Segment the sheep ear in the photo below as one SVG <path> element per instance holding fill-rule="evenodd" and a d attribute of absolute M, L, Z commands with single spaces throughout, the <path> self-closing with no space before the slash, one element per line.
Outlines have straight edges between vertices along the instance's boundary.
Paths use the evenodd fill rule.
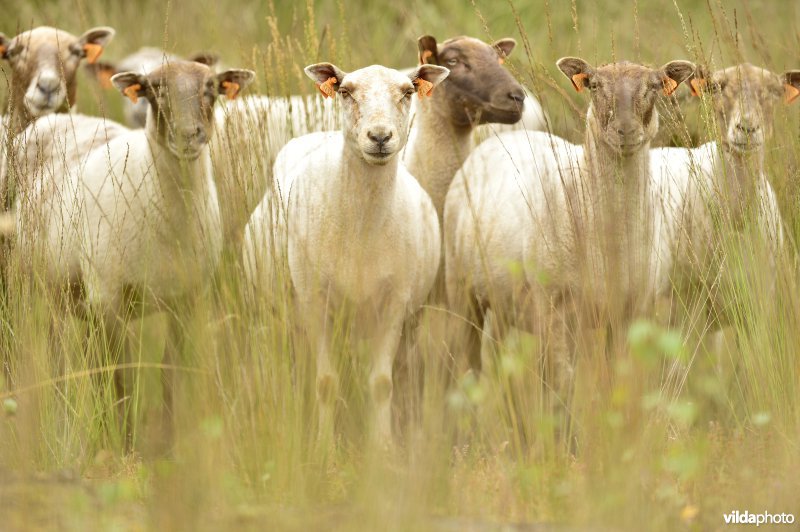
<path fill-rule="evenodd" d="M 255 78 L 255 72 L 250 70 L 242 69 L 230 69 L 217 75 L 218 87 L 219 94 L 225 94 L 229 100 L 235 99 L 243 88 L 248 86 Z"/>
<path fill-rule="evenodd" d="M 219 55 L 213 53 L 207 52 L 198 52 L 189 57 L 189 61 L 200 63 L 210 67 L 213 67 L 218 64 L 220 59 Z"/>
<path fill-rule="evenodd" d="M 330 63 L 319 63 L 305 67 L 304 71 L 308 77 L 314 81 L 324 98 L 334 97 L 347 73 Z"/>
<path fill-rule="evenodd" d="M 447 77 L 450 72 L 447 68 L 436 65 L 425 64 L 418 67 L 408 75 L 414 85 L 417 87 L 417 94 L 420 99 L 432 96 L 433 89 Z"/>
<path fill-rule="evenodd" d="M 118 72 L 114 64 L 100 61 L 96 63 L 84 65 L 84 69 L 99 83 L 102 88 L 107 89 L 113 88 L 113 84 L 111 82 L 111 77 Z"/>
<path fill-rule="evenodd" d="M 123 72 L 113 75 L 110 79 L 111 83 L 125 96 L 134 104 L 138 102 L 139 97 L 146 97 L 146 80 L 144 76 L 133 72 Z"/>
<path fill-rule="evenodd" d="M 565 57 L 558 60 L 556 64 L 561 71 L 569 78 L 577 92 L 582 92 L 584 88 L 588 85 L 589 79 L 594 73 L 594 68 L 585 61 L 579 58 L 573 57 Z"/>
<path fill-rule="evenodd" d="M 797 100 L 800 96 L 800 70 L 792 70 L 784 73 L 784 84 L 785 94 L 784 99 L 787 104 L 789 104 Z"/>
<path fill-rule="evenodd" d="M 2 33 L 0 33 L 0 58 L 4 59 L 8 58 L 7 54 L 10 44 L 10 40 Z"/>
<path fill-rule="evenodd" d="M 439 65 L 438 51 L 438 47 L 436 39 L 430 35 L 425 35 L 418 38 L 419 60 L 419 65 L 428 64 Z"/>
<path fill-rule="evenodd" d="M 516 46 L 516 41 L 512 38 L 504 38 L 493 43 L 492 46 L 497 52 L 499 56 L 499 63 L 502 64 L 504 63 L 506 58 L 510 55 Z"/>
<path fill-rule="evenodd" d="M 696 69 L 695 64 L 688 61 L 676 60 L 668 63 L 663 66 L 660 72 L 664 86 L 664 95 L 671 95 L 680 84 L 691 77 L 694 73 Z"/>
<path fill-rule="evenodd" d="M 79 38 L 78 43 L 79 48 L 83 51 L 83 56 L 87 59 L 88 63 L 92 64 L 96 63 L 103 51 L 105 46 L 112 40 L 115 34 L 115 29 L 108 27 L 99 27 L 90 29 Z"/>

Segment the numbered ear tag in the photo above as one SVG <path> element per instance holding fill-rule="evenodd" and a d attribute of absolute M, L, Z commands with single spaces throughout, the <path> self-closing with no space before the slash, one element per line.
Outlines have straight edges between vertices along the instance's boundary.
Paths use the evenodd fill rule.
<path fill-rule="evenodd" d="M 800 90 L 792 85 L 786 83 L 784 86 L 785 91 L 784 94 L 784 99 L 787 104 L 791 103 L 797 99 L 800 95 Z"/>
<path fill-rule="evenodd" d="M 577 92 L 582 92 L 584 88 L 584 80 L 588 78 L 588 74 L 582 73 L 572 75 L 571 80 Z"/>
<path fill-rule="evenodd" d="M 223 81 L 221 85 L 225 91 L 226 97 L 231 100 L 235 99 L 239 92 L 241 87 L 238 83 L 231 81 Z"/>
<path fill-rule="evenodd" d="M 691 94 L 694 96 L 699 96 L 700 94 L 707 85 L 707 80 L 703 78 L 694 78 L 690 80 Z"/>
<path fill-rule="evenodd" d="M 83 45 L 83 50 L 85 51 L 87 60 L 89 64 L 94 64 L 98 59 L 103 52 L 103 46 L 96 44 L 88 43 Z"/>
<path fill-rule="evenodd" d="M 337 83 L 337 77 L 329 77 L 325 82 L 317 84 L 317 87 L 321 93 L 325 98 L 331 98 L 335 97 L 336 92 L 332 85 Z"/>
<path fill-rule="evenodd" d="M 422 99 L 426 96 L 431 98 L 434 86 L 432 82 L 430 82 L 421 78 L 416 78 L 413 82 L 417 87 L 417 93 L 419 98 Z"/>
<path fill-rule="evenodd" d="M 130 99 L 131 102 L 135 104 L 138 102 L 138 92 L 141 88 L 141 85 L 137 83 L 127 87 L 123 90 L 123 94 Z"/>
<path fill-rule="evenodd" d="M 664 94 L 668 96 L 672 94 L 679 85 L 676 81 L 666 76 L 663 80 L 664 89 Z"/>

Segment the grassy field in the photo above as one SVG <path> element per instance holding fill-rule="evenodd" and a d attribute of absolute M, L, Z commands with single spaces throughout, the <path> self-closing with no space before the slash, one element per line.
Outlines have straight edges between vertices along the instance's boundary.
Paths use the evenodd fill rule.
<path fill-rule="evenodd" d="M 163 315 L 134 321 L 138 383 L 132 400 L 137 453 L 123 453 L 104 345 L 86 323 L 68 318 L 10 254 L 10 277 L 0 310 L 0 349 L 9 381 L 0 380 L 0 530 L 32 529 L 283 530 L 500 530 L 502 524 L 561 525 L 578 529 L 711 530 L 724 527 L 723 513 L 739 510 L 800 513 L 800 291 L 795 266 L 780 265 L 776 296 L 745 278 L 735 288 L 734 318 L 719 356 L 710 355 L 698 339 L 704 320 L 668 329 L 645 316 L 624 332 L 625 346 L 605 357 L 603 331 L 592 331 L 579 360 L 572 414 L 580 439 L 577 451 L 554 436 L 556 421 L 543 404 L 538 338 L 520 333 L 495 346 L 497 364 L 482 381 L 443 378 L 448 352 L 439 328 L 428 326 L 442 310 L 428 309 L 422 323 L 420 353 L 427 367 L 420 418 L 393 453 L 374 449 L 365 441 L 366 383 L 362 358 L 340 358 L 343 392 L 339 410 L 339 442 L 333 457 L 318 452 L 315 443 L 314 355 L 294 325 L 291 304 L 248 300 L 236 258 L 230 257 L 192 313 L 181 318 L 190 341 L 181 365 L 177 402 L 178 436 L 171 459 L 152 458 L 149 447 L 160 417 L 159 365 L 163 340 Z M 54 25 L 78 34 L 95 25 L 110 25 L 118 31 L 103 59 L 118 59 L 144 45 L 156 45 L 182 55 L 205 49 L 219 54 L 226 65 L 256 70 L 255 92 L 277 95 L 314 91 L 301 68 L 316 61 L 331 61 L 348 71 L 374 62 L 400 68 L 416 63 L 416 38 L 428 32 L 441 40 L 464 33 L 489 41 L 511 35 L 519 41 L 508 67 L 541 98 L 556 134 L 581 142 L 586 102 L 554 67 L 559 56 L 575 55 L 597 64 L 624 59 L 659 65 L 676 58 L 722 66 L 748 61 L 776 72 L 800 68 L 800 4 L 759 0 L 640 0 L 593 2 L 437 0 L 393 3 L 358 0 L 283 2 L 12 0 L 0 4 L 0 31 L 10 36 L 37 25 Z M 767 163 L 792 243 L 800 241 L 800 104 L 780 112 Z M 661 143 L 709 139 L 703 108 L 679 89 L 686 125 L 670 119 L 662 123 Z M 121 119 L 121 95 L 101 90 L 82 72 L 78 100 L 79 111 Z M 763 261 L 757 246 L 748 235 L 732 244 L 732 272 Z M 0 100 L 5 101 L 9 73 L 3 62 Z"/>

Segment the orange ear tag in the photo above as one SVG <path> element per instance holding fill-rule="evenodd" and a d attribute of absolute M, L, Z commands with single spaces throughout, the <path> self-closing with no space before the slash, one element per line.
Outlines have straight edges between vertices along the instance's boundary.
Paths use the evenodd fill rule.
<path fill-rule="evenodd" d="M 505 58 L 503 57 L 499 57 L 498 59 L 498 63 L 501 65 L 503 65 L 505 62 Z"/>
<path fill-rule="evenodd" d="M 663 80 L 664 90 L 664 94 L 668 96 L 672 94 L 679 85 L 676 81 L 666 76 Z"/>
<path fill-rule="evenodd" d="M 0 45 L 0 55 L 4 54 L 6 51 L 6 46 L 4 45 Z"/>
<path fill-rule="evenodd" d="M 582 73 L 578 73 L 571 77 L 572 82 L 577 92 L 582 92 L 584 88 L 584 79 L 588 78 L 588 74 Z"/>
<path fill-rule="evenodd" d="M 131 102 L 135 104 L 138 102 L 138 92 L 141 88 L 141 85 L 137 83 L 129 86 L 123 90 L 123 94 L 130 99 Z"/>
<path fill-rule="evenodd" d="M 87 60 L 89 64 L 93 64 L 96 62 L 103 52 L 103 46 L 101 45 L 90 43 L 88 43 L 83 46 L 83 50 L 85 51 Z"/>
<path fill-rule="evenodd" d="M 785 103 L 789 104 L 796 100 L 800 95 L 800 90 L 792 85 L 786 83 L 784 86 L 785 89 L 784 98 Z"/>
<path fill-rule="evenodd" d="M 690 80 L 691 94 L 694 96 L 699 96 L 702 91 L 707 85 L 707 80 L 703 78 L 694 78 Z"/>
<path fill-rule="evenodd" d="M 433 52 L 430 50 L 425 50 L 419 54 L 419 63 L 422 64 L 426 64 L 428 59 L 433 56 Z"/>
<path fill-rule="evenodd" d="M 229 81 L 223 81 L 221 85 L 225 91 L 226 96 L 230 101 L 236 98 L 241 88 L 239 84 L 235 82 Z"/>
<path fill-rule="evenodd" d="M 326 98 L 331 98 L 335 97 L 336 92 L 332 86 L 337 83 L 337 77 L 329 77 L 325 82 L 317 84 L 317 87 L 325 99 Z"/>
<path fill-rule="evenodd" d="M 432 96 L 434 85 L 430 82 L 421 78 L 416 78 L 413 82 L 417 87 L 417 92 L 419 99 L 423 99 L 425 96 L 430 97 Z"/>

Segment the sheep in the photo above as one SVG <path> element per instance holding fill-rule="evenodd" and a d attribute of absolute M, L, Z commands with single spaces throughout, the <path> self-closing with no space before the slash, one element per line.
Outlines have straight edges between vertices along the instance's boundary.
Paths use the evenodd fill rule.
<path fill-rule="evenodd" d="M 119 72 L 134 71 L 143 74 L 147 74 L 163 64 L 183 60 L 178 56 L 154 47 L 143 47 L 115 63 L 104 61 L 86 65 L 86 69 L 94 76 L 103 88 L 113 88 L 111 77 Z M 142 97 L 136 104 L 126 99 L 124 103 L 124 114 L 126 123 L 132 128 L 144 128 L 146 123 L 148 101 Z M 201 52 L 186 58 L 190 61 L 198 62 L 213 67 L 219 62 L 217 55 Z"/>
<path fill-rule="evenodd" d="M 275 186 L 288 198 L 287 209 L 277 217 L 272 214 L 280 199 L 269 193 L 255 211 L 246 229 L 243 250 L 246 275 L 251 283 L 259 285 L 261 272 L 268 270 L 273 259 L 270 247 L 272 224 L 285 235 L 287 260 L 292 286 L 313 346 L 317 349 L 316 391 L 319 409 L 319 440 L 332 443 L 334 407 L 338 393 L 338 375 L 330 358 L 333 318 L 348 310 L 357 322 L 356 336 L 368 341 L 371 352 L 369 389 L 372 405 L 370 432 L 375 440 L 387 445 L 391 442 L 392 364 L 415 313 L 424 302 L 432 286 L 440 259 L 440 233 L 436 212 L 428 195 L 396 157 L 407 141 L 411 96 L 417 91 L 427 93 L 447 76 L 448 69 L 434 65 L 422 65 L 409 75 L 377 65 L 346 73 L 328 62 L 308 66 L 304 71 L 328 93 L 341 96 L 343 131 L 311 134 L 290 141 L 278 155 L 275 166 Z"/>
<path fill-rule="evenodd" d="M 659 93 L 669 94 L 692 73 L 694 64 L 684 61 L 671 61 L 658 70 L 624 61 L 595 68 L 579 58 L 562 58 L 557 64 L 579 93 L 588 88 L 592 99 L 587 113 L 586 140 L 582 148 L 547 133 L 523 131 L 504 133 L 479 145 L 457 173 L 446 199 L 444 229 L 447 298 L 454 310 L 465 313 L 478 324 L 470 328 L 466 346 L 467 358 L 475 371 L 481 370 L 480 331 L 485 325 L 486 312 L 491 309 L 498 327 L 508 323 L 527 324 L 514 310 L 524 311 L 535 332 L 552 330 L 552 365 L 558 390 L 564 391 L 571 380 L 571 340 L 581 317 L 575 313 L 581 308 L 598 317 L 630 316 L 647 308 L 655 293 L 664 290 L 670 258 L 662 204 L 663 190 L 651 183 L 648 148 L 659 127 L 655 104 Z"/>
<path fill-rule="evenodd" d="M 675 271 L 676 287 L 679 291 L 702 286 L 712 289 L 701 310 L 711 317 L 711 330 L 715 331 L 729 319 L 724 310 L 729 302 L 724 300 L 726 292 L 718 284 L 720 268 L 725 262 L 725 253 L 720 246 L 725 231 L 740 232 L 751 220 L 764 245 L 770 265 L 764 271 L 773 273 L 783 249 L 785 237 L 783 224 L 776 197 L 764 168 L 766 145 L 771 139 L 775 111 L 782 98 L 789 104 L 800 94 L 800 71 L 787 71 L 782 76 L 746 63 L 718 71 L 710 75 L 698 71 L 691 82 L 693 95 L 705 94 L 710 98 L 716 125 L 716 140 L 693 149 L 665 148 L 653 150 L 651 159 L 652 173 L 663 181 L 678 186 L 681 192 L 670 204 L 670 214 L 680 228 L 675 245 Z M 687 293 L 677 300 L 686 301 Z"/>
<path fill-rule="evenodd" d="M 250 70 L 228 70 L 215 76 L 208 66 L 193 62 L 170 62 L 147 74 L 128 72 L 116 74 L 111 80 L 115 87 L 133 101 L 146 97 L 150 103 L 146 129 L 125 131 L 87 153 L 64 153 L 54 156 L 70 162 L 66 170 L 40 181 L 22 194 L 18 206 L 18 239 L 23 258 L 44 263 L 49 284 L 66 290 L 66 295 L 74 297 L 75 309 L 100 320 L 112 351 L 125 353 L 125 319 L 133 309 L 136 317 L 159 310 L 170 310 L 170 337 L 164 355 L 165 365 L 173 364 L 181 349 L 182 338 L 176 313 L 190 308 L 190 303 L 213 273 L 220 258 L 222 239 L 217 198 L 212 172 L 208 142 L 214 126 L 213 107 L 219 93 L 234 97 L 255 77 Z M 99 118 L 60 116 L 54 124 L 62 129 L 64 120 L 81 118 L 74 131 L 86 131 L 94 124 L 97 129 L 120 128 Z M 166 370 L 164 395 L 167 411 L 171 413 L 173 371 Z M 26 137 L 28 143 L 47 142 L 52 135 L 47 129 L 37 136 L 34 124 Z M 123 409 L 128 389 L 121 371 L 116 371 L 115 380 Z M 171 417 L 166 418 L 167 441 L 172 439 Z M 126 443 L 131 435 L 126 427 Z"/>
<path fill-rule="evenodd" d="M 89 63 L 95 63 L 116 32 L 108 27 L 92 28 L 79 37 L 57 28 L 42 26 L 22 33 L 10 39 L 0 32 L 0 57 L 8 61 L 12 71 L 10 96 L 7 111 L 8 127 L 13 135 L 21 131 L 36 118 L 54 112 L 64 112 L 75 106 L 77 80 L 76 75 L 79 63 L 85 57 Z"/>
<path fill-rule="evenodd" d="M 513 124 L 520 120 L 526 95 L 522 87 L 502 65 L 517 44 L 512 38 L 501 39 L 490 45 L 476 38 L 462 36 L 449 39 L 439 44 L 433 36 L 427 35 L 418 39 L 420 64 L 436 64 L 445 66 L 452 72 L 430 98 L 420 99 L 416 104 L 416 111 L 408 143 L 402 161 L 430 196 L 441 221 L 445 198 L 453 177 L 473 148 L 473 133 L 476 125 L 490 123 Z"/>

